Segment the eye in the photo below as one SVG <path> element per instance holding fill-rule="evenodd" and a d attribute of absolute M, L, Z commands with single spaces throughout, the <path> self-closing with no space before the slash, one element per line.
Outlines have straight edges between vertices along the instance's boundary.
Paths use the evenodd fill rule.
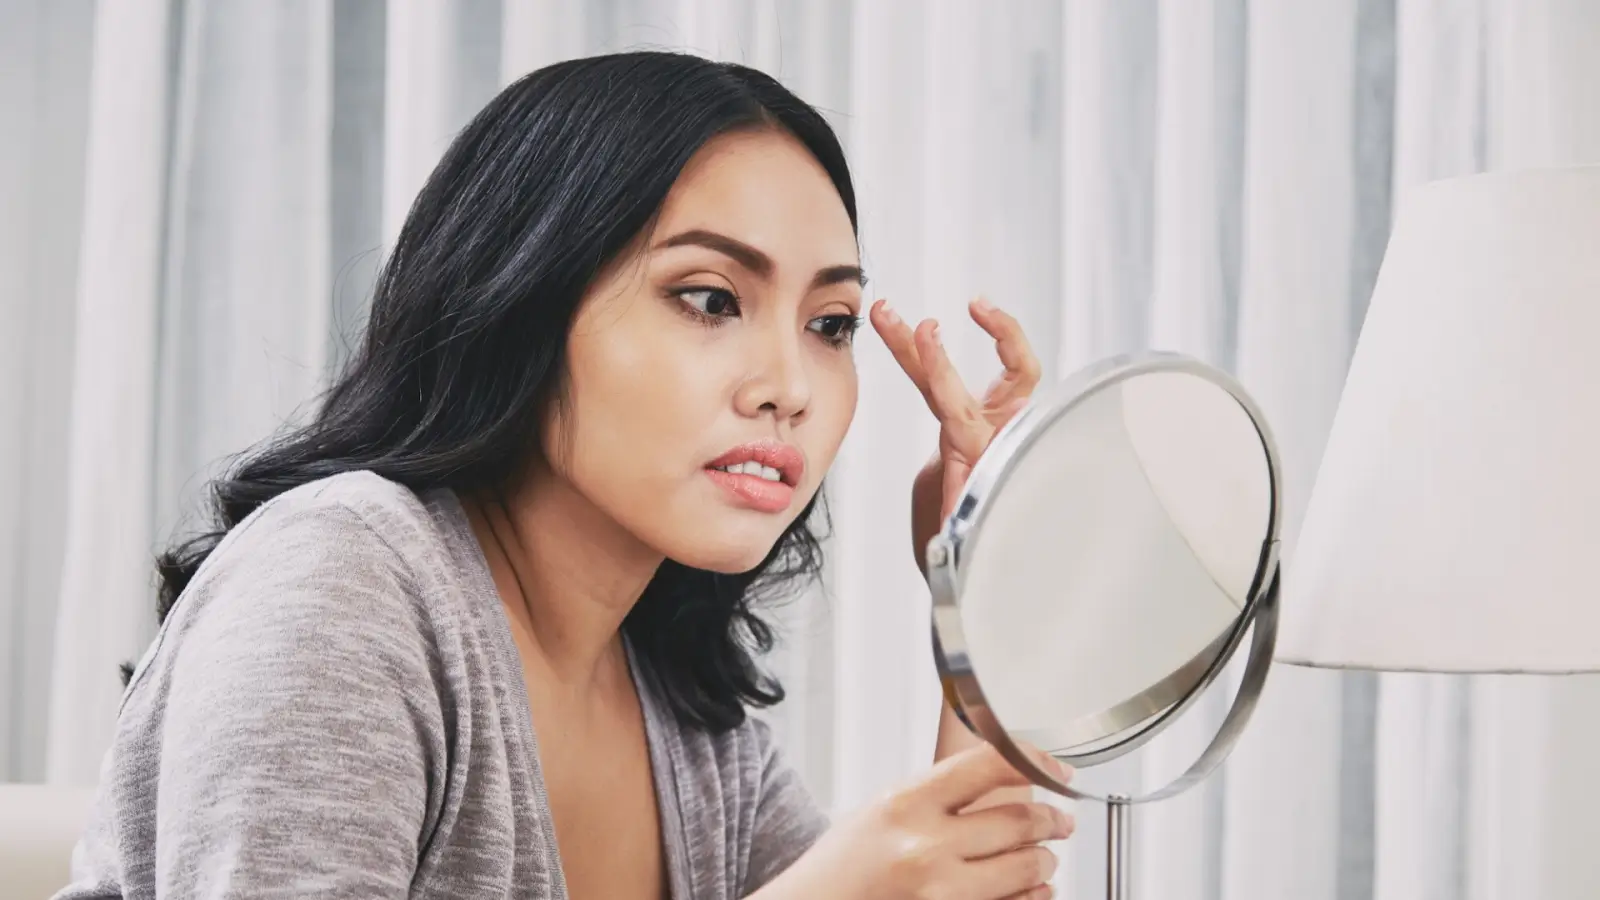
<path fill-rule="evenodd" d="M 740 313 L 738 299 L 733 293 L 725 289 L 709 287 L 690 287 L 677 290 L 672 293 L 694 314 L 707 319 L 720 319 L 738 317 Z"/>
<path fill-rule="evenodd" d="M 807 328 L 817 334 L 830 344 L 843 345 L 851 343 L 862 320 L 857 316 L 837 314 L 818 317 L 808 323 Z"/>

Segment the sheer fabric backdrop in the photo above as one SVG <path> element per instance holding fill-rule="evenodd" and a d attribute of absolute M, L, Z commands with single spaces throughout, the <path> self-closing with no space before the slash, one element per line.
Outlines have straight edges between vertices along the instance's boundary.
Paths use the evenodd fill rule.
<path fill-rule="evenodd" d="M 1036 0 L 996 3 L 896 0 L 283 0 L 271 4 L 198 0 L 0 0 L 0 627 L 0 778 L 94 782 L 120 699 L 116 663 L 141 655 L 152 635 L 150 556 L 192 510 L 205 473 L 304 410 L 358 329 L 377 260 L 450 135 L 504 83 L 555 59 L 642 46 L 677 48 L 763 67 L 825 110 L 845 140 L 858 182 L 869 289 L 911 316 L 941 317 L 958 366 L 975 383 L 993 374 L 992 350 L 976 328 L 956 325 L 967 299 L 982 291 L 1020 316 L 1053 379 L 1104 355 L 1148 346 L 1185 351 L 1235 371 L 1269 413 L 1287 464 L 1289 554 L 1396 204 L 1417 182 L 1483 169 L 1600 161 L 1600 4 L 1578 0 Z M 1235 759 L 1205 787 L 1142 814 L 1138 896 L 1167 900 L 1580 898 L 1600 877 L 1588 816 L 1600 791 L 1597 682 L 1346 675 L 1281 668 Z M 866 336 L 856 351 L 864 389 L 858 419 L 828 488 L 834 523 L 827 588 L 781 609 L 787 642 L 775 659 L 791 698 L 768 715 L 820 799 L 844 814 L 926 765 L 938 700 L 927 636 L 927 601 L 905 538 L 909 477 L 934 444 L 934 424 L 880 345 Z M 1154 782 L 1184 762 L 1222 709 L 1214 697 L 1144 758 L 1083 776 L 1094 783 Z M 1104 837 L 1096 809 L 1085 808 L 1058 882 L 1067 896 L 1097 896 Z"/>

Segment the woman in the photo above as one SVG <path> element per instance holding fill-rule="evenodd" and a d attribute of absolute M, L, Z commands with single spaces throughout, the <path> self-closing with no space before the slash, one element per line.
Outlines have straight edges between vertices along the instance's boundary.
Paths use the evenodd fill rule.
<path fill-rule="evenodd" d="M 62 896 L 218 897 L 849 898 L 1044 896 L 1052 860 L 1038 842 L 1067 836 L 1070 820 L 1017 794 L 1020 777 L 944 713 L 937 765 L 927 777 L 830 830 L 761 724 L 744 713 L 783 696 L 753 659 L 771 643 L 754 601 L 818 570 L 820 552 L 809 528 L 819 487 L 851 421 L 858 392 L 850 345 L 862 309 L 854 198 L 841 148 L 822 118 L 765 74 L 686 56 L 645 52 L 566 62 L 534 73 L 503 92 L 459 135 L 418 197 L 377 287 L 363 347 L 312 423 L 259 450 L 214 485 L 218 530 L 162 558 L 162 633 L 130 679 L 95 816 L 75 860 L 76 884 Z M 995 336 L 1008 372 L 983 405 L 971 399 L 943 355 L 932 322 L 913 331 L 880 303 L 871 319 L 943 423 L 940 452 L 915 485 L 919 544 L 999 422 L 1025 400 L 1038 371 L 1014 320 L 983 304 L 973 314 Z"/>

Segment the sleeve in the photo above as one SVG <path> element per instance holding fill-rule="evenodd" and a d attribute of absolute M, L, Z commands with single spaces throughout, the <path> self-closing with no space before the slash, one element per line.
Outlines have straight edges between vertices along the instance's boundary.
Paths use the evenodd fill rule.
<path fill-rule="evenodd" d="M 800 776 L 789 764 L 766 723 L 752 720 L 760 751 L 761 766 L 760 783 L 749 861 L 747 882 L 742 893 L 748 896 L 779 875 L 809 850 L 829 827 L 828 818 L 815 801 Z"/>
<path fill-rule="evenodd" d="M 253 522 L 202 577 L 184 628 L 166 655 L 166 693 L 158 748 L 155 844 L 157 898 L 405 898 L 409 893 L 428 814 L 428 787 L 442 722 L 430 654 L 431 639 L 398 557 L 349 507 L 331 505 L 296 511 L 285 520 Z"/>

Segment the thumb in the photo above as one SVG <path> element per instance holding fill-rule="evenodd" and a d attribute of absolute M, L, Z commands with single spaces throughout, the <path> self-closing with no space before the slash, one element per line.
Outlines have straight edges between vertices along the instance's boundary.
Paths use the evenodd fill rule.
<path fill-rule="evenodd" d="M 1028 779 L 1014 767 L 989 743 L 980 743 L 944 759 L 930 773 L 923 785 L 923 791 L 929 799 L 947 812 L 956 813 L 997 788 L 1030 785 Z"/>

